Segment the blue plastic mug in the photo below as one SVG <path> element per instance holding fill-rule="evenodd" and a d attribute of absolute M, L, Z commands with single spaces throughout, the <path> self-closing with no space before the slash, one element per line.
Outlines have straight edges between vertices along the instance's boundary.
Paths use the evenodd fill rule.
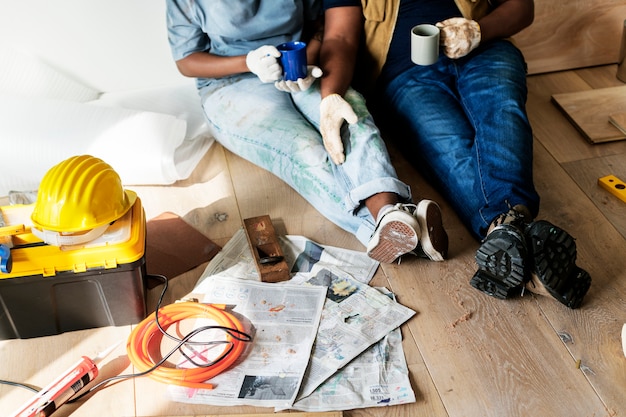
<path fill-rule="evenodd" d="M 307 72 L 306 43 L 298 41 L 291 41 L 293 42 L 288 42 L 278 45 L 277 48 L 281 53 L 280 60 L 283 70 L 283 79 L 286 80 L 295 81 L 299 78 L 306 78 Z"/>

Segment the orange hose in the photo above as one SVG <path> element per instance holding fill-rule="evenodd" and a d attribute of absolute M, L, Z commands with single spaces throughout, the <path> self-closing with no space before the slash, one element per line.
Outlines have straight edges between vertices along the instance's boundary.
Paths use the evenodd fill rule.
<path fill-rule="evenodd" d="M 226 332 L 226 341 L 232 343 L 232 350 L 221 360 L 211 366 L 185 369 L 160 366 L 148 374 L 151 378 L 164 383 L 182 386 L 190 388 L 213 389 L 214 385 L 206 382 L 227 369 L 238 359 L 245 347 L 246 340 L 240 340 Z M 199 318 L 206 318 L 211 319 L 221 326 L 234 329 L 240 334 L 245 334 L 241 322 L 230 313 L 225 310 L 225 305 L 215 305 L 190 302 L 184 302 L 167 305 L 158 310 L 158 320 L 162 328 L 166 330 L 172 325 L 186 319 Z M 164 335 L 158 327 L 154 315 L 150 315 L 136 326 L 129 337 L 127 344 L 127 354 L 132 364 L 143 373 L 157 365 L 150 355 L 150 347 L 160 347 Z M 226 345 L 227 349 L 222 352 L 223 355 L 231 345 Z"/>

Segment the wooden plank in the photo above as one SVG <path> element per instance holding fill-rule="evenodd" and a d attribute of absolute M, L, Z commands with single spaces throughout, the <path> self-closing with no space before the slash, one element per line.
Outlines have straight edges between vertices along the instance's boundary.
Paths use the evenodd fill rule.
<path fill-rule="evenodd" d="M 570 93 L 554 94 L 552 97 L 555 103 L 581 132 L 586 139 L 593 143 L 600 143 L 626 139 L 626 135 L 609 121 L 609 116 L 626 110 L 626 86 L 620 86 Z"/>
<path fill-rule="evenodd" d="M 536 139 L 543 144 L 554 158 L 561 163 L 582 159 L 620 154 L 626 151 L 626 141 L 609 142 L 601 145 L 595 145 L 586 140 L 575 126 L 569 121 L 565 115 L 554 103 L 551 98 L 553 94 L 584 91 L 593 89 L 586 81 L 578 75 L 579 71 L 566 71 L 530 76 L 528 80 L 529 92 L 527 106 L 528 114 Z M 596 71 L 604 72 L 600 66 L 596 69 L 590 69 L 585 73 L 586 78 L 592 78 Z"/>
<path fill-rule="evenodd" d="M 363 246 L 353 235 L 330 222 L 321 215 L 316 209 L 290 187 L 271 173 L 256 166 L 231 153 L 226 150 L 229 172 L 232 177 L 236 196 L 242 218 L 253 217 L 268 214 L 271 218 L 278 235 L 291 234 L 303 235 L 312 240 L 321 244 L 327 244 L 348 249 L 364 250 Z"/>
<path fill-rule="evenodd" d="M 620 113 L 610 114 L 609 117 L 609 121 L 625 135 L 626 135 L 626 112 L 622 112 Z"/>
<path fill-rule="evenodd" d="M 582 155 L 593 156 L 594 150 L 589 142 L 584 139 L 581 134 L 552 101 L 552 94 L 575 91 L 583 91 L 590 88 L 588 84 L 572 71 L 529 76 L 527 81 L 529 90 L 527 106 L 528 116 L 535 136 L 556 158 L 560 162 L 577 159 Z"/>
<path fill-rule="evenodd" d="M 570 162 L 564 165 L 569 174 L 590 199 L 594 202 L 596 206 L 618 231 L 626 240 L 626 216 L 624 216 L 624 203 L 597 184 L 597 180 L 608 175 L 613 175 L 623 180 L 626 178 L 626 152 L 623 154 L 597 158 L 585 159 Z"/>
<path fill-rule="evenodd" d="M 620 81 L 616 76 L 617 69 L 617 65 L 604 65 L 606 66 L 581 68 L 582 69 L 571 71 L 578 76 L 588 84 L 588 86 L 594 89 L 612 87 L 623 86 L 624 82 Z"/>
<path fill-rule="evenodd" d="M 592 278 L 592 285 L 580 310 L 565 313 L 559 305 L 542 300 L 542 309 L 554 330 L 563 336 L 563 341 L 574 358 L 582 360 L 580 368 L 606 406 L 606 415 L 619 414 L 616 410 L 623 408 L 623 394 L 626 387 L 626 375 L 617 363 L 624 363 L 620 353 L 619 338 L 621 326 L 626 321 L 626 258 L 620 254 L 626 253 L 626 242 L 606 215 L 606 192 L 597 185 L 597 178 L 608 170 L 626 174 L 623 155 L 603 158 L 575 161 L 562 165 L 565 170 L 555 165 L 546 153 L 540 152 L 535 157 L 537 176 L 536 185 L 542 198 L 541 216 L 563 227 L 576 238 L 578 253 L 577 264 L 587 270 Z M 623 204 L 618 200 L 608 205 L 613 209 L 615 203 L 620 205 L 623 218 Z"/>
<path fill-rule="evenodd" d="M 196 229 L 222 247 L 241 226 L 241 219 L 231 178 L 228 174 L 228 166 L 225 156 L 225 149 L 218 143 L 214 143 L 199 163 L 188 179 L 178 181 L 170 186 L 129 186 L 132 190 L 136 191 L 142 200 L 147 220 L 151 219 L 166 211 L 175 213 Z"/>
<path fill-rule="evenodd" d="M 530 74 L 542 73 L 577 68 L 617 63 L 619 50 L 626 14 L 626 3 L 621 0 L 535 0 L 535 18 L 532 25 L 515 36 L 514 40 L 523 52 L 527 62 Z"/>
<path fill-rule="evenodd" d="M 384 413 L 384 417 L 408 417 L 417 416 L 440 417 L 450 417 L 444 406 L 437 388 L 433 381 L 428 368 L 424 362 L 424 359 L 415 342 L 415 336 L 406 322 L 401 328 L 403 339 L 402 344 L 409 372 L 410 381 L 417 401 L 396 407 L 389 407 L 388 411 Z M 391 265 L 386 265 L 378 269 L 370 284 L 375 287 L 385 287 L 393 290 L 395 284 L 390 281 L 386 273 L 386 269 L 398 267 Z M 350 412 L 350 417 L 375 417 L 365 409 L 361 412 L 356 410 Z M 411 296 L 404 293 L 396 293 L 397 301 L 405 305 L 405 298 Z M 410 170 L 403 173 L 410 175 L 415 171 Z M 408 259 L 407 261 L 414 265 L 414 260 Z"/>
<path fill-rule="evenodd" d="M 209 261 L 220 251 L 221 247 L 191 226 L 179 216 L 170 212 L 166 212 L 146 222 L 146 247 L 145 254 L 147 274 L 157 274 L 172 279 Z"/>

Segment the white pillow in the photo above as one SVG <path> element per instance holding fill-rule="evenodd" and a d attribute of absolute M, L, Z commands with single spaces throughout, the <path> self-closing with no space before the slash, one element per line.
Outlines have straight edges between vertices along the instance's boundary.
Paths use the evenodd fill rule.
<path fill-rule="evenodd" d="M 0 166 L 0 195 L 6 195 L 11 191 L 25 191 L 37 189 L 39 183 L 49 168 L 72 155 L 89 154 L 101 158 L 112 166 L 120 176 L 124 184 L 170 184 L 189 175 L 214 141 L 210 136 L 204 134 L 185 141 L 186 122 L 171 115 L 50 99 L 0 95 L 0 137 L 2 141 L 3 162 Z"/>
<path fill-rule="evenodd" d="M 186 139 L 191 139 L 199 135 L 209 134 L 207 126 L 194 80 L 190 78 L 188 82 L 175 85 L 116 92 L 108 92 L 101 94 L 99 98 L 90 102 L 91 104 L 112 107 L 116 107 L 160 113 L 172 115 L 187 122 Z"/>

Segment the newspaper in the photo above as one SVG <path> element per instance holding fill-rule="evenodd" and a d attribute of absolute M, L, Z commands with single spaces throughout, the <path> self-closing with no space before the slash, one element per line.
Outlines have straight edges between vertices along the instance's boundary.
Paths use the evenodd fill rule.
<path fill-rule="evenodd" d="M 366 284 L 370 282 L 379 264 L 363 252 L 333 247 L 319 244 L 301 236 L 289 235 L 279 237 L 279 243 L 292 274 L 299 272 L 315 272 L 323 268 L 338 269 L 346 271 L 357 280 Z M 202 282 L 206 277 L 215 277 L 219 276 L 232 277 L 261 281 L 243 229 L 239 229 L 216 256 L 210 262 L 197 283 L 195 291 L 201 288 Z"/>
<path fill-rule="evenodd" d="M 288 235 L 280 238 L 280 243 L 289 265 L 293 274 L 300 273 L 307 273 L 316 274 L 320 271 L 325 269 L 333 271 L 343 271 L 350 275 L 351 277 L 364 284 L 368 284 L 372 278 L 378 267 L 378 262 L 369 257 L 365 252 L 349 250 L 326 245 L 321 245 L 302 236 Z"/>
<path fill-rule="evenodd" d="M 317 412 L 348 410 L 360 408 L 390 406 L 415 402 L 415 394 L 410 384 L 409 373 L 401 343 L 402 338 L 400 328 L 396 328 L 382 340 L 371 347 L 319 387 L 309 396 L 296 401 L 291 408 L 298 411 Z"/>
<path fill-rule="evenodd" d="M 298 399 L 308 396 L 321 384 L 364 351 L 414 315 L 414 311 L 396 302 L 376 289 L 360 282 L 340 270 L 322 269 L 315 274 L 307 273 L 297 273 L 290 282 L 324 286 L 328 287 L 327 297 L 311 357 Z"/>
<path fill-rule="evenodd" d="M 232 277 L 256 281 L 260 281 L 260 277 L 256 268 L 251 251 L 250 251 L 245 233 L 243 229 L 239 229 L 220 251 L 214 257 L 209 263 L 200 277 L 193 292 L 203 291 L 203 281 L 209 277 L 218 277 L 223 276 L 228 278 Z"/>
<path fill-rule="evenodd" d="M 173 400 L 180 402 L 217 405 L 252 405 L 266 407 L 291 407 L 299 390 L 317 331 L 326 292 L 325 288 L 279 283 L 272 284 L 232 278 L 219 277 L 204 279 L 201 291 L 204 295 L 202 302 L 234 306 L 232 311 L 247 321 L 252 342 L 248 349 L 233 367 L 211 379 L 214 389 L 193 389 L 177 386 L 170 386 L 169 391 Z M 202 348 L 194 345 L 194 356 L 206 356 L 211 347 Z M 209 320 L 197 320 L 195 327 L 210 325 Z M 188 366 L 187 361 L 179 363 L 180 367 Z"/>
<path fill-rule="evenodd" d="M 192 392 L 174 386 L 171 390 L 174 401 L 219 405 L 237 405 L 242 404 L 275 407 L 277 411 L 291 408 L 316 411 L 387 405 L 415 401 L 408 377 L 398 327 L 416 313 L 401 305 L 388 295 L 368 285 L 378 265 L 364 253 L 320 245 L 300 236 L 286 236 L 280 242 L 293 278 L 287 283 L 262 284 L 278 288 L 282 286 L 289 289 L 321 288 L 326 297 L 313 347 L 304 363 L 309 363 L 299 382 L 289 385 L 300 387 L 297 397 L 276 399 L 276 392 L 286 391 L 279 380 L 254 377 L 247 382 L 240 378 L 230 384 L 239 387 L 238 393 L 227 398 L 219 397 L 205 390 Z M 259 277 L 244 232 L 240 229 L 207 266 L 193 293 L 209 295 L 217 282 L 236 280 L 242 287 L 258 285 Z M 287 363 L 283 351 L 275 348 L 263 352 L 268 371 L 274 367 L 280 369 Z M 251 352 L 244 361 L 257 361 L 251 357 L 258 353 Z M 291 302 L 290 295 L 286 293 L 283 305 Z M 261 387 L 266 391 L 260 399 L 257 392 Z M 254 394 L 243 395 L 249 385 Z M 280 328 L 286 331 L 288 323 L 281 323 Z M 256 328 L 262 326 L 250 319 Z"/>
<path fill-rule="evenodd" d="M 319 412 L 338 410 L 347 410 L 359 408 L 388 406 L 415 402 L 415 395 L 410 383 L 408 367 L 406 363 L 402 346 L 402 336 L 400 328 L 396 328 L 387 335 L 380 341 L 372 346 L 336 373 L 320 386 L 310 395 L 295 402 L 292 408 L 300 411 Z M 379 290 L 393 297 L 385 288 L 379 288 Z"/>

